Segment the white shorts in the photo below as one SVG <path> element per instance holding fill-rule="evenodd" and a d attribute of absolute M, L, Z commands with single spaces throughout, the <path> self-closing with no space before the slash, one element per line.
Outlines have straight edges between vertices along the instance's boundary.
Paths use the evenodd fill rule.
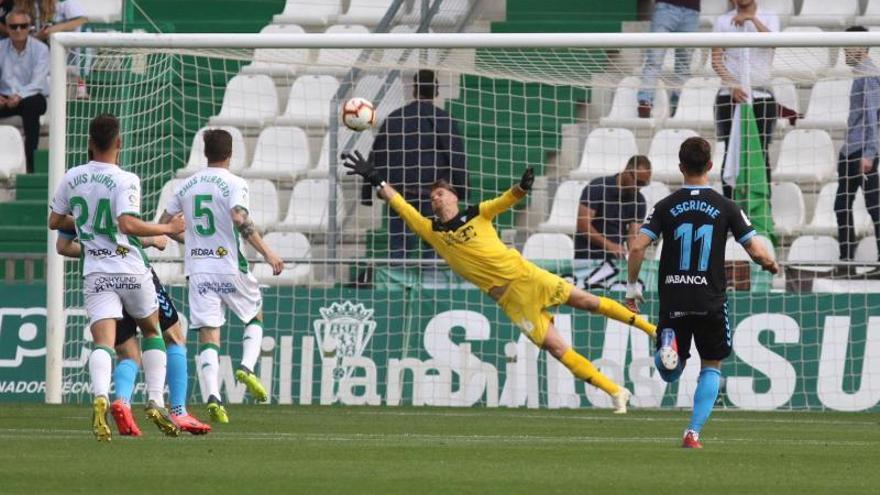
<path fill-rule="evenodd" d="M 124 310 L 135 319 L 146 318 L 158 310 L 158 300 L 153 281 L 151 271 L 143 274 L 119 274 L 93 273 L 84 277 L 84 288 L 86 308 L 91 324 L 104 319 L 122 319 Z"/>
<path fill-rule="evenodd" d="M 191 328 L 199 328 L 208 327 L 219 328 L 226 323 L 224 306 L 232 311 L 245 324 L 254 319 L 260 312 L 262 305 L 262 299 L 258 282 L 251 273 L 234 275 L 220 274 L 194 274 L 189 276 L 189 292 L 188 296 L 190 316 L 189 324 Z"/>

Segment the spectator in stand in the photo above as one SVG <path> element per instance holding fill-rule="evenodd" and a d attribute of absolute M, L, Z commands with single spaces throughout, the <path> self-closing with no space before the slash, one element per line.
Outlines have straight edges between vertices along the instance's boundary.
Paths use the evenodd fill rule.
<path fill-rule="evenodd" d="M 651 164 L 648 158 L 642 155 L 635 155 L 629 159 L 623 171 L 614 175 L 596 178 L 585 187 L 581 196 L 577 221 L 577 234 L 575 238 L 575 257 L 582 259 L 620 259 L 626 256 L 627 250 L 624 245 L 636 236 L 639 228 L 646 215 L 646 201 L 639 189 L 649 184 L 651 179 Z"/>
<path fill-rule="evenodd" d="M 88 22 L 84 9 L 78 0 L 15 0 L 16 7 L 26 11 L 31 15 L 35 28 L 34 36 L 45 43 L 49 44 L 49 38 L 52 33 L 62 32 L 81 31 L 83 26 Z M 73 49 L 70 54 L 68 62 L 69 66 L 69 73 L 77 75 L 77 82 L 76 97 L 80 99 L 88 97 L 85 82 L 81 76 L 82 63 L 79 49 Z"/>
<path fill-rule="evenodd" d="M 873 221 L 876 237 L 880 242 L 880 176 L 878 176 L 878 151 L 880 147 L 878 136 L 878 122 L 880 122 L 880 72 L 869 56 L 867 47 L 846 47 L 844 51 L 846 64 L 853 68 L 854 76 L 850 93 L 849 113 L 845 139 L 839 153 L 838 172 L 838 191 L 834 206 L 837 219 L 841 262 L 853 260 L 857 243 L 853 219 L 853 205 L 857 190 L 861 187 L 864 193 L 866 205 Z M 848 32 L 864 32 L 868 30 L 861 26 L 854 26 L 847 29 Z"/>
<path fill-rule="evenodd" d="M 0 39 L 8 37 L 8 32 L 5 21 L 6 17 L 14 8 L 15 0 L 0 0 Z"/>
<path fill-rule="evenodd" d="M 455 121 L 445 110 L 434 105 L 434 100 L 438 94 L 438 86 L 434 71 L 420 69 L 414 77 L 414 101 L 390 113 L 381 126 L 372 146 L 372 160 L 379 174 L 397 187 L 403 195 L 422 215 L 431 216 L 432 212 L 430 196 L 432 184 L 441 179 L 446 180 L 462 200 L 466 199 L 468 182 L 464 144 Z M 421 250 L 419 237 L 407 229 L 402 219 L 395 214 L 389 217 L 389 257 L 397 259 L 405 258 L 419 249 L 419 257 L 434 255 L 431 249 Z M 371 189 L 364 194 L 373 194 Z"/>
<path fill-rule="evenodd" d="M 699 24 L 700 0 L 656 0 L 651 21 L 651 32 L 695 32 Z M 639 107 L 638 111 L 640 118 L 647 118 L 651 117 L 657 80 L 662 67 L 666 49 L 646 49 L 642 78 L 643 85 L 638 94 Z M 676 77 L 672 88 L 680 88 L 689 72 L 692 50 L 687 48 L 676 48 L 674 70 Z M 671 94 L 671 104 L 673 108 L 676 106 L 680 90 L 674 89 Z"/>
<path fill-rule="evenodd" d="M 715 107 L 716 137 L 725 142 L 725 159 L 722 163 L 722 174 L 729 142 L 731 124 L 736 104 L 746 102 L 751 97 L 765 160 L 767 180 L 770 184 L 770 172 L 768 148 L 778 114 L 777 103 L 770 88 L 773 48 L 713 48 L 711 54 L 712 67 L 721 79 L 722 87 L 717 94 Z M 754 32 L 759 33 L 778 32 L 780 28 L 779 18 L 776 14 L 759 8 L 757 0 L 733 0 L 734 9 L 718 17 L 714 27 L 714 32 Z M 732 187 L 724 183 L 723 192 L 725 197 L 732 198 Z"/>
<path fill-rule="evenodd" d="M 49 51 L 46 45 L 30 37 L 31 18 L 25 11 L 15 10 L 6 16 L 6 26 L 10 37 L 0 41 L 0 117 L 20 116 L 23 122 L 25 137 L 26 164 L 28 173 L 34 172 L 34 154 L 38 145 L 40 130 L 40 116 L 46 112 L 47 108 L 49 61 Z"/>

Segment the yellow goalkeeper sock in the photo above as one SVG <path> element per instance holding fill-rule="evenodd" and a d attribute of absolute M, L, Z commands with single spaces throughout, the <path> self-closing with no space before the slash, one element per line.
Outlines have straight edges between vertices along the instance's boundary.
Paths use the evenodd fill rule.
<path fill-rule="evenodd" d="M 618 302 L 606 297 L 599 297 L 599 305 L 596 312 L 609 318 L 623 322 L 636 327 L 643 331 L 653 338 L 656 336 L 656 326 L 652 324 L 640 316 L 634 313 Z"/>
<path fill-rule="evenodd" d="M 601 389 L 611 395 L 616 394 L 621 388 L 609 378 L 603 374 L 588 360 L 570 347 L 560 358 L 560 362 L 564 365 L 577 377 Z"/>

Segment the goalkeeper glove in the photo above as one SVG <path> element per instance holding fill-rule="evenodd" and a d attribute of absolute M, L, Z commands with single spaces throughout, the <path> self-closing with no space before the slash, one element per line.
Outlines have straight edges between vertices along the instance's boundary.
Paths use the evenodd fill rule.
<path fill-rule="evenodd" d="M 523 174 L 520 182 L 519 186 L 522 190 L 527 192 L 531 190 L 534 182 L 534 172 L 533 167 L 528 167 Z"/>
<path fill-rule="evenodd" d="M 379 187 L 383 181 L 375 170 L 374 165 L 362 156 L 360 152 L 356 150 L 354 153 L 345 153 L 341 154 L 341 159 L 346 160 L 342 165 L 349 169 L 346 175 L 360 175 L 374 187 Z"/>

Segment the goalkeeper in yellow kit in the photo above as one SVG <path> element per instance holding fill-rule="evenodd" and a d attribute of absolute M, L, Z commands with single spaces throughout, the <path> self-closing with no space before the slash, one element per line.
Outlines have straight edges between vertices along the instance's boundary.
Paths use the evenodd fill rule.
<path fill-rule="evenodd" d="M 533 169 L 528 167 L 519 183 L 497 198 L 479 203 L 463 212 L 459 209 L 458 196 L 454 188 L 442 179 L 431 186 L 430 198 L 435 219 L 425 218 L 377 174 L 372 164 L 356 151 L 352 154 L 343 154 L 344 166 L 350 169 L 348 175 L 358 174 L 377 189 L 378 195 L 388 203 L 415 233 L 431 245 L 456 273 L 492 297 L 510 318 L 537 346 L 548 351 L 577 377 L 607 392 L 612 398 L 615 413 L 625 413 L 631 393 L 604 375 L 587 359 L 572 349 L 557 331 L 547 308 L 562 304 L 600 314 L 636 326 L 654 338 L 656 327 L 617 302 L 604 297 L 599 297 L 577 288 L 560 277 L 544 270 L 524 259 L 520 253 L 502 243 L 492 224 L 494 217 L 511 207 L 528 193 L 534 181 Z"/>

